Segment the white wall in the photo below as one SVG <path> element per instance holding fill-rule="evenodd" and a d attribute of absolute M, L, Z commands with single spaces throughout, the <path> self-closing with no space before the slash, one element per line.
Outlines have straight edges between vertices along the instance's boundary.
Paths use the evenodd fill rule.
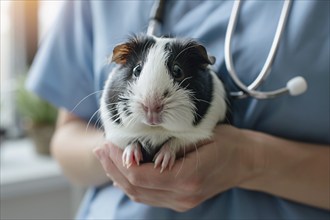
<path fill-rule="evenodd" d="M 71 185 L 63 175 L 59 166 L 50 156 L 43 156 L 36 153 L 32 142 L 28 139 L 21 139 L 23 140 L 9 141 L 1 144 L 0 151 L 0 220 L 5 220 L 16 219 L 14 220 L 25 219 L 37 220 L 39 219 L 46 220 L 50 219 L 54 220 L 61 219 L 73 219 L 82 198 L 84 190 L 80 188 Z"/>

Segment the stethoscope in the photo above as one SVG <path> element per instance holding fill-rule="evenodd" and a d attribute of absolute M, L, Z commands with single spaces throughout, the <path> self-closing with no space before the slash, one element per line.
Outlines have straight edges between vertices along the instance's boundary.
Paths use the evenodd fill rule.
<path fill-rule="evenodd" d="M 231 44 L 232 38 L 236 25 L 239 11 L 241 4 L 241 0 L 235 0 L 230 16 L 225 38 L 224 54 L 227 70 L 233 82 L 242 91 L 234 92 L 230 92 L 230 95 L 235 98 L 240 98 L 251 97 L 259 99 L 270 99 L 285 94 L 289 94 L 292 96 L 296 96 L 304 93 L 307 89 L 307 82 L 302 76 L 296 76 L 288 81 L 285 87 L 271 91 L 264 91 L 256 90 L 268 76 L 270 72 L 279 44 L 283 32 L 287 21 L 292 2 L 291 0 L 284 0 L 284 2 L 276 31 L 268 56 L 257 78 L 248 86 L 243 83 L 238 77 L 238 75 L 234 67 L 231 51 Z M 156 0 L 152 9 L 147 32 L 148 35 L 156 35 L 159 33 L 164 13 L 165 0 Z"/>

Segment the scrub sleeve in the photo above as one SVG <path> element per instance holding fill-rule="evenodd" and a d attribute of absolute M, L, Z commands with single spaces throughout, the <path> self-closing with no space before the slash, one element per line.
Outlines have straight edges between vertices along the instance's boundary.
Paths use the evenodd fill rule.
<path fill-rule="evenodd" d="M 98 108 L 97 96 L 92 96 L 84 98 L 95 91 L 94 85 L 93 64 L 93 37 L 91 13 L 88 1 L 68 1 L 66 5 L 62 10 L 61 17 L 50 31 L 46 39 L 42 42 L 42 46 L 38 52 L 35 59 L 38 62 L 34 62 L 30 70 L 30 76 L 27 83 L 27 87 L 34 92 L 57 107 L 66 109 L 76 115 L 88 121 L 93 114 Z"/>

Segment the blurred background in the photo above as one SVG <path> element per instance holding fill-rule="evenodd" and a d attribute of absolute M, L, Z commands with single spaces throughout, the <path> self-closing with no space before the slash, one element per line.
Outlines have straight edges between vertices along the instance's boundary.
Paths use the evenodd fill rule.
<path fill-rule="evenodd" d="M 49 140 L 53 132 L 57 112 L 55 108 L 27 91 L 24 86 L 24 82 L 39 45 L 50 29 L 63 4 L 62 0 L 0 0 L 1 6 L 1 42 L 0 46 L 1 50 L 0 64 L 1 70 L 1 85 L 0 90 L 1 94 L 0 111 L 0 169 L 0 184 L 0 219 L 73 219 L 83 194 L 84 189 L 73 186 L 65 179 L 58 165 L 51 157 L 49 153 Z"/>

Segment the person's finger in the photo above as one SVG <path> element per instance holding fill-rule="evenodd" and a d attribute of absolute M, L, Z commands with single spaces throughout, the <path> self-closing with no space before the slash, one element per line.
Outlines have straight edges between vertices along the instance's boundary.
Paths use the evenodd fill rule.
<path fill-rule="evenodd" d="M 109 148 L 105 146 L 106 147 L 98 148 L 97 148 L 93 151 L 96 156 L 99 160 L 102 166 L 105 171 L 107 176 L 116 184 L 114 185 L 119 185 L 126 189 L 127 188 L 131 188 L 131 185 L 118 169 L 113 162 L 109 157 Z"/>

